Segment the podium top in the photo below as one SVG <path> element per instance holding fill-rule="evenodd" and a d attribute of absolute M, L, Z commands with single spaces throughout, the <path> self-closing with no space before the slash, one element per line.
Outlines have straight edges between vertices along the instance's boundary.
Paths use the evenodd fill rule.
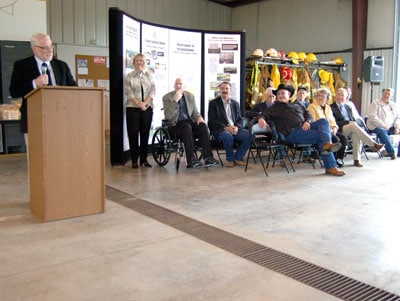
<path fill-rule="evenodd" d="M 23 97 L 26 99 L 30 97 L 30 96 L 36 93 L 41 90 L 82 90 L 87 91 L 91 90 L 98 91 L 105 91 L 106 89 L 102 87 L 89 87 L 69 86 L 47 86 L 45 87 L 40 87 L 33 90 L 28 93 Z"/>

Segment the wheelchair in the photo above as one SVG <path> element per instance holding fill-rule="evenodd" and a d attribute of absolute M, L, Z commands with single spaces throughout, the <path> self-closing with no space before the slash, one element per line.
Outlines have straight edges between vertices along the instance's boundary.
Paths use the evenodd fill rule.
<path fill-rule="evenodd" d="M 173 153 L 175 153 L 174 162 L 176 171 L 179 171 L 180 164 L 185 155 L 184 145 L 181 139 L 177 138 L 175 134 L 172 130 L 172 126 L 169 120 L 162 120 L 162 125 L 156 129 L 153 135 L 152 140 L 152 154 L 155 161 L 159 166 L 165 166 L 169 161 Z M 195 157 L 199 159 L 197 153 L 196 140 L 195 143 Z"/>

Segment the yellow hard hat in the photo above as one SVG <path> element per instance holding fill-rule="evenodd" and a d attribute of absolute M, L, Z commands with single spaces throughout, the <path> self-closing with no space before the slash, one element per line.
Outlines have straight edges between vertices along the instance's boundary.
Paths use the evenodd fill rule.
<path fill-rule="evenodd" d="M 294 64 L 298 64 L 298 54 L 296 52 L 292 51 L 286 56 L 293 59 L 292 60 L 292 61 Z"/>
<path fill-rule="evenodd" d="M 318 74 L 321 81 L 321 82 L 326 83 L 329 81 L 329 72 L 326 71 L 322 69 L 320 69 L 319 71 L 318 69 Z"/>
<path fill-rule="evenodd" d="M 259 48 L 255 50 L 254 50 L 252 54 L 252 56 L 263 57 L 264 52 L 263 51 L 263 50 Z"/>
<path fill-rule="evenodd" d="M 298 55 L 298 59 L 304 61 L 306 58 L 306 53 L 304 52 L 299 52 Z"/>
<path fill-rule="evenodd" d="M 340 56 L 338 56 L 334 58 L 333 61 L 335 61 L 336 64 L 344 64 L 343 58 Z"/>
<path fill-rule="evenodd" d="M 279 57 L 278 51 L 277 50 L 273 48 L 269 48 L 265 53 L 265 56 L 272 57 Z"/>
<path fill-rule="evenodd" d="M 305 61 L 306 63 L 317 62 L 318 60 L 315 55 L 314 53 L 308 53 L 305 59 Z"/>

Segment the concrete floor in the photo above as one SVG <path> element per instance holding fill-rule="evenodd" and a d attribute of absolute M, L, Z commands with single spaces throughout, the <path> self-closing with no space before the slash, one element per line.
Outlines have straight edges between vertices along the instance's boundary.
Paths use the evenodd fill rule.
<path fill-rule="evenodd" d="M 300 300 L 315 301 L 340 299 L 230 253 L 110 200 L 106 200 L 106 213 L 49 222 L 42 222 L 30 213 L 28 195 L 26 156 L 23 154 L 0 156 L 0 300 L 214 300 Z M 241 166 L 230 169 L 225 167 L 182 169 L 176 174 L 172 160 L 166 167 L 134 170 L 129 166 L 112 166 L 106 161 L 106 185 L 159 205 L 202 222 L 294 256 L 400 296 L 400 203 L 398 189 L 400 160 L 379 159 L 376 154 L 370 154 L 370 161 L 363 159 L 364 168 L 352 168 L 350 156 L 345 162 L 346 177 L 325 176 L 320 166 L 314 170 L 307 164 L 296 165 L 296 172 L 288 174 L 280 167 L 272 169 L 268 178 L 264 174 L 260 164 L 251 163 L 246 174 Z"/>

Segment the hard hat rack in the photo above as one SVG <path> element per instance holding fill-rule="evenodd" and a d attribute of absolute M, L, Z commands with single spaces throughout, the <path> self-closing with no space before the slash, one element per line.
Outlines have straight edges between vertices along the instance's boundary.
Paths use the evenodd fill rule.
<path fill-rule="evenodd" d="M 282 58 L 281 57 L 257 56 L 253 56 L 246 58 L 246 84 L 246 96 L 245 98 L 246 110 L 250 109 L 256 104 L 263 101 L 264 93 L 266 88 L 271 85 L 271 81 L 275 82 L 272 75 L 274 68 L 278 67 L 281 77 L 279 82 L 293 85 L 296 90 L 300 83 L 295 83 L 289 78 L 282 78 L 288 73 L 285 68 L 298 71 L 296 72 L 308 73 L 309 82 L 304 85 L 308 86 L 309 97 L 313 98 L 314 92 L 323 85 L 331 90 L 332 95 L 334 95 L 336 80 L 338 80 L 339 86 L 344 86 L 348 84 L 341 78 L 341 71 L 345 72 L 347 68 L 346 63 L 339 63 L 334 60 L 321 62 L 317 61 L 307 61 L 288 57 Z M 319 78 L 320 74 L 324 74 L 325 76 L 329 76 L 329 80 L 323 80 Z M 264 66 L 268 66 L 267 74 L 263 73 Z M 326 74 L 331 72 L 331 75 Z"/>
<path fill-rule="evenodd" d="M 338 70 L 342 69 L 346 72 L 347 64 L 343 63 L 344 64 L 338 64 L 334 61 L 318 62 L 319 61 L 307 63 L 304 61 L 298 60 L 298 64 L 294 63 L 292 58 L 285 58 L 265 57 L 251 56 L 246 58 L 246 62 L 252 62 L 256 61 L 260 65 L 264 64 L 269 65 L 286 66 L 292 68 L 301 68 L 305 67 L 312 68 L 321 68 L 331 70 Z M 247 67 L 252 67 L 251 65 Z"/>

